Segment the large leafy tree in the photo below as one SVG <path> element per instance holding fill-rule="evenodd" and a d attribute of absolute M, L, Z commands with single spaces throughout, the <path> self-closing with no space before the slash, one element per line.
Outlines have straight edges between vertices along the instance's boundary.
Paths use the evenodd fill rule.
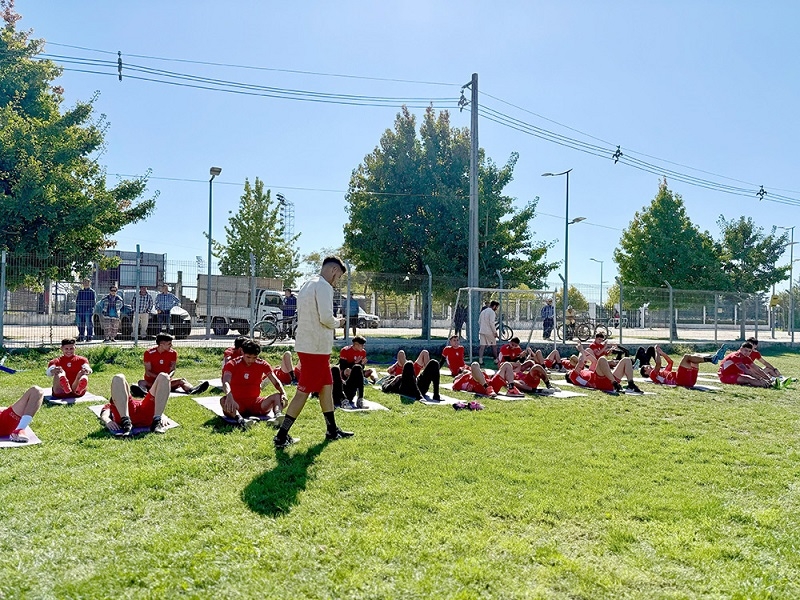
<path fill-rule="evenodd" d="M 426 111 L 418 136 L 415 117 L 404 107 L 396 118 L 393 129 L 387 129 L 374 150 L 352 174 L 346 199 L 349 221 L 345 228 L 345 249 L 361 269 L 380 272 L 425 275 L 425 264 L 435 273 L 463 277 L 466 282 L 468 256 L 470 143 L 468 130 L 451 127 L 447 110 L 437 114 L 431 107 Z M 507 282 L 519 281 L 537 287 L 556 265 L 542 262 L 549 245 L 535 241 L 528 224 L 535 214 L 536 200 L 528 202 L 522 209 L 514 209 L 512 198 L 501 193 L 512 178 L 517 155 L 513 154 L 503 167 L 498 167 L 481 152 L 479 173 L 480 197 L 479 276 L 482 284 L 495 284 L 498 269 Z"/>
<path fill-rule="evenodd" d="M 626 283 L 641 287 L 663 287 L 666 280 L 676 289 L 719 289 L 722 283 L 723 275 L 718 256 L 718 250 L 709 232 L 701 232 L 689 219 L 681 197 L 669 190 L 665 179 L 660 183 L 658 193 L 648 207 L 636 212 L 630 224 L 623 232 L 618 247 L 614 252 L 614 259 L 618 266 L 621 279 Z"/>
<path fill-rule="evenodd" d="M 70 277 L 73 271 L 84 271 L 89 263 L 100 259 L 102 250 L 115 244 L 109 237 L 127 225 L 145 218 L 154 209 L 154 199 L 139 201 L 146 188 L 146 179 L 124 180 L 111 187 L 107 185 L 105 172 L 96 161 L 103 147 L 105 125 L 102 117 L 94 122 L 92 102 L 79 102 L 72 108 L 62 111 L 63 89 L 52 84 L 62 71 L 53 62 L 36 58 L 43 48 L 43 41 L 30 39 L 30 32 L 16 30 L 16 22 L 20 17 L 14 11 L 13 0 L 0 0 L 0 15 L 4 22 L 0 35 L 0 247 L 17 254 L 27 253 L 41 257 L 57 257 L 59 262 L 33 259 L 14 263 L 28 266 L 9 269 L 9 284 L 14 287 L 23 281 L 42 280 L 47 277 Z"/>
<path fill-rule="evenodd" d="M 763 228 L 756 226 L 751 217 L 726 220 L 724 216 L 720 216 L 717 222 L 722 234 L 720 254 L 724 275 L 725 290 L 739 292 L 754 293 L 766 290 L 773 284 L 785 280 L 789 273 L 789 265 L 777 266 L 788 242 L 788 235 L 776 235 L 774 225 L 769 235 L 765 234 Z"/>
<path fill-rule="evenodd" d="M 298 269 L 300 262 L 299 255 L 294 245 L 300 234 L 296 234 L 287 244 L 284 238 L 284 229 L 279 215 L 280 207 L 278 203 L 273 201 L 269 190 L 264 190 L 263 183 L 257 176 L 253 185 L 246 179 L 238 211 L 230 217 L 229 222 L 225 227 L 226 244 L 215 243 L 215 254 L 219 259 L 219 267 L 222 275 L 247 275 L 251 274 L 250 261 L 250 253 L 255 255 L 255 276 L 282 279 L 286 285 L 292 286 L 300 273 Z"/>

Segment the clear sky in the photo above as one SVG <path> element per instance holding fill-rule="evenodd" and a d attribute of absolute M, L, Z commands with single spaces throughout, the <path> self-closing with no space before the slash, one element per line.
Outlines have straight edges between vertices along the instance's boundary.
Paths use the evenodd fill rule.
<path fill-rule="evenodd" d="M 649 2 L 424 0 L 307 2 L 174 0 L 111 2 L 104 0 L 16 0 L 22 26 L 47 41 L 47 54 L 114 61 L 119 49 L 126 64 L 276 88 L 368 96 L 433 99 L 435 108 L 453 105 L 474 71 L 479 78 L 482 105 L 536 127 L 603 147 L 621 145 L 624 154 L 689 175 L 751 190 L 766 187 L 767 200 L 693 186 L 667 176 L 669 188 L 682 195 L 692 221 L 718 238 L 717 217 L 751 216 L 763 228 L 800 224 L 798 77 L 800 2 L 777 0 L 761 3 L 738 0 L 666 0 Z M 115 68 L 69 64 L 65 67 L 114 73 L 107 76 L 66 71 L 59 82 L 66 90 L 67 106 L 100 92 L 95 108 L 110 120 L 106 151 L 100 159 L 110 174 L 140 175 L 152 168 L 150 190 L 161 190 L 156 212 L 147 222 L 128 227 L 117 236 L 119 249 L 167 253 L 169 259 L 190 260 L 206 254 L 209 166 L 223 168 L 214 188 L 214 237 L 219 240 L 230 211 L 236 211 L 245 178 L 261 178 L 267 187 L 293 200 L 301 254 L 342 244 L 346 219 L 344 196 L 351 173 L 392 125 L 399 106 L 369 107 L 241 95 L 115 77 Z M 505 190 L 521 203 L 539 195 L 539 216 L 530 224 L 539 239 L 555 242 L 548 259 L 561 261 L 564 255 L 564 180 L 540 175 L 570 169 L 570 216 L 588 219 L 570 227 L 570 282 L 599 283 L 599 265 L 587 259 L 604 260 L 604 280 L 614 280 L 612 253 L 633 213 L 649 203 L 658 190 L 658 175 L 550 142 L 482 118 L 479 127 L 480 146 L 500 165 L 516 150 L 520 155 L 513 183 Z M 248 69 L 139 58 L 130 55 L 245 65 L 262 69 Z M 454 126 L 469 126 L 469 112 L 451 111 Z M 795 200 L 786 204 L 769 201 L 776 193 Z M 114 52 L 106 55 L 63 45 Z"/>

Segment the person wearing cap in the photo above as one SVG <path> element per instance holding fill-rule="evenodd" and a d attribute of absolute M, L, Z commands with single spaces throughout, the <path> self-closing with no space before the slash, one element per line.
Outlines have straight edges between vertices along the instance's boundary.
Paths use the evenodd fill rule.
<path fill-rule="evenodd" d="M 552 298 L 547 298 L 545 304 L 541 310 L 541 316 L 543 323 L 542 325 L 543 329 L 543 339 L 550 339 L 554 325 L 554 317 L 555 311 Z"/>

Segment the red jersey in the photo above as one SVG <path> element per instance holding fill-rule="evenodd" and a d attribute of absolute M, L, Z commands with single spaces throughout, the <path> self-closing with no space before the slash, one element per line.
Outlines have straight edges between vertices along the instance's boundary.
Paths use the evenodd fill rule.
<path fill-rule="evenodd" d="M 750 357 L 751 361 L 753 361 L 761 359 L 762 357 L 761 353 L 757 350 L 753 349 L 751 352 L 749 359 Z"/>
<path fill-rule="evenodd" d="M 223 378 L 226 372 L 231 372 L 230 389 L 236 402 L 241 404 L 241 401 L 251 400 L 260 397 L 262 381 L 272 373 L 272 368 L 265 360 L 258 358 L 250 365 L 246 364 L 243 357 L 239 357 L 227 363 L 223 369 Z"/>
<path fill-rule="evenodd" d="M 69 357 L 63 355 L 48 362 L 48 367 L 53 366 L 57 366 L 63 369 L 70 384 L 71 385 L 77 378 L 83 365 L 88 365 L 88 360 L 84 357 L 76 355 Z"/>
<path fill-rule="evenodd" d="M 677 386 L 677 373 L 674 372 L 665 368 L 658 370 L 654 368 L 648 377 L 655 383 L 672 386 Z"/>
<path fill-rule="evenodd" d="M 500 352 L 501 358 L 500 362 L 513 361 L 517 360 L 522 353 L 522 349 L 518 344 L 515 348 L 510 344 L 505 344 L 500 348 Z"/>
<path fill-rule="evenodd" d="M 455 379 L 453 385 L 453 390 L 458 391 L 473 392 L 482 395 L 489 396 L 494 392 L 494 388 L 489 385 L 485 386 L 481 385 L 478 381 L 473 378 L 471 372 L 465 372 Z"/>
<path fill-rule="evenodd" d="M 367 354 L 365 349 L 357 350 L 354 346 L 350 345 L 342 348 L 339 355 L 340 361 L 340 367 L 342 362 L 346 363 L 345 368 L 351 368 L 356 364 L 361 364 L 365 363 Z"/>
<path fill-rule="evenodd" d="M 224 350 L 224 364 L 231 360 L 239 357 L 243 355 L 241 348 L 230 347 Z"/>
<path fill-rule="evenodd" d="M 454 347 L 449 345 L 442 350 L 442 354 L 453 376 L 459 373 L 466 365 L 464 359 L 465 350 L 463 346 Z"/>
<path fill-rule="evenodd" d="M 738 374 L 743 373 L 746 366 L 753 364 L 752 358 L 744 355 L 739 351 L 728 354 L 721 362 L 718 372 L 719 377 L 725 376 L 730 377 L 738 376 Z"/>
<path fill-rule="evenodd" d="M 177 352 L 171 348 L 164 352 L 158 352 L 158 345 L 145 351 L 143 362 L 151 364 L 151 371 L 156 375 L 163 373 L 170 373 L 172 369 L 172 364 L 177 362 Z M 155 381 L 155 377 L 145 374 L 144 378 L 151 386 Z"/>
<path fill-rule="evenodd" d="M 531 369 L 522 376 L 521 381 L 532 389 L 536 389 L 540 384 L 541 378 L 540 374 L 536 372 Z"/>
<path fill-rule="evenodd" d="M 588 349 L 593 353 L 596 358 L 606 355 L 610 351 L 606 343 L 598 344 L 597 342 L 593 342 Z"/>

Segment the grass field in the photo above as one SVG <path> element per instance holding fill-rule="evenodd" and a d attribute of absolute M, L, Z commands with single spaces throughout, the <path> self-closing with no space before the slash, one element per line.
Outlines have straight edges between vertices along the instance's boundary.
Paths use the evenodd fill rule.
<path fill-rule="evenodd" d="M 353 439 L 326 443 L 319 406 L 309 403 L 292 430 L 301 442 L 283 452 L 272 449 L 273 429 L 262 424 L 246 432 L 231 429 L 187 397 L 171 400 L 166 412 L 182 426 L 165 433 L 128 440 L 112 439 L 85 405 L 43 407 L 31 425 L 44 443 L 37 446 L 0 451 L 0 598 L 800 598 L 800 511 L 798 437 L 800 389 L 782 391 L 729 388 L 714 394 L 650 386 L 656 395 L 614 397 L 597 392 L 576 399 L 532 398 L 522 401 L 485 400 L 486 411 L 472 412 L 407 403 L 370 388 L 366 396 L 391 408 L 386 412 L 336 414 L 340 425 L 358 433 Z M 122 371 L 135 380 L 141 375 L 139 352 L 104 347 L 90 355 L 95 370 L 89 390 L 106 395 L 112 374 Z M 5 365 L 29 370 L 0 377 L 2 404 L 8 404 L 32 384 L 48 385 L 43 374 L 47 354 L 11 357 Z M 191 380 L 218 376 L 221 352 L 180 348 L 179 372 Z M 797 375 L 797 354 L 766 355 L 785 374 Z"/>

